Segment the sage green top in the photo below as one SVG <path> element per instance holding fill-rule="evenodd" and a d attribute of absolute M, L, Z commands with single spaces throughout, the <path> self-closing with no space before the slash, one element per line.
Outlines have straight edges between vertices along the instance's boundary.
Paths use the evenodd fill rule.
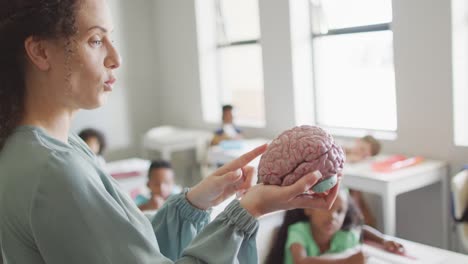
<path fill-rule="evenodd" d="M 128 195 L 119 189 L 117 182 L 108 175 L 96 161 L 95 157 L 82 140 L 71 134 L 66 144 L 50 136 L 42 129 L 30 126 L 22 126 L 17 128 L 9 138 L 0 154 L 0 243 L 5 263 L 12 264 L 95 264 L 204 263 L 257 263 L 257 255 L 255 239 L 258 228 L 258 221 L 239 205 L 239 201 L 234 201 L 213 221 L 209 223 L 209 212 L 193 208 L 185 198 L 186 191 L 169 199 L 153 218 L 149 219 L 142 214 Z"/>
<path fill-rule="evenodd" d="M 308 256 L 313 257 L 320 256 L 321 254 L 320 250 L 312 235 L 310 224 L 309 222 L 298 222 L 288 227 L 288 233 L 286 242 L 285 247 L 285 255 L 284 264 L 292 264 L 294 263 L 290 248 L 292 244 L 297 243 L 303 246 Z M 339 230 L 333 236 L 331 240 L 329 250 L 323 253 L 330 253 L 330 254 L 343 252 L 358 245 L 359 245 L 360 232 L 356 230 L 347 231 Z"/>

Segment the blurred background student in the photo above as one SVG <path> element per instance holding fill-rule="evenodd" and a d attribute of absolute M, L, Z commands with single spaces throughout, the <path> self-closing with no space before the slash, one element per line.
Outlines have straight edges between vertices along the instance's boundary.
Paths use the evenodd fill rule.
<path fill-rule="evenodd" d="M 98 163 L 103 167 L 105 166 L 106 162 L 102 155 L 107 145 L 106 139 L 103 133 L 96 129 L 91 128 L 87 128 L 87 129 L 82 130 L 78 135 L 88 146 L 92 152 L 96 155 Z"/>
<path fill-rule="evenodd" d="M 367 159 L 375 156 L 379 154 L 381 150 L 381 143 L 377 139 L 370 135 L 365 136 L 357 139 L 351 145 L 343 147 L 346 154 L 346 162 L 352 163 L 356 163 Z M 376 219 L 364 197 L 362 192 L 356 190 L 350 189 L 350 194 L 351 196 L 362 213 L 365 224 L 372 227 L 376 228 L 377 224 Z"/>
<path fill-rule="evenodd" d="M 148 179 L 147 186 L 151 192 L 147 195 L 141 194 L 136 197 L 135 201 L 137 205 L 142 211 L 149 210 L 156 210 L 162 207 L 162 206 L 169 197 L 170 195 L 180 193 L 181 190 L 182 189 L 175 184 L 175 177 L 174 172 L 171 165 L 168 161 L 162 160 L 156 160 L 151 163 L 148 173 Z"/>
<path fill-rule="evenodd" d="M 243 137 L 241 129 L 237 127 L 234 123 L 234 113 L 233 115 L 234 107 L 231 105 L 222 105 L 222 126 L 214 132 L 214 136 L 211 142 L 211 145 L 218 145 L 221 141 L 225 140 L 240 139 Z"/>
<path fill-rule="evenodd" d="M 388 240 L 378 231 L 368 226 L 362 224 L 362 216 L 359 210 L 356 206 L 346 190 L 341 190 L 335 202 L 330 210 L 317 209 L 299 209 L 287 211 L 266 263 L 271 264 L 297 264 L 301 263 L 318 264 L 324 263 L 333 264 L 363 264 L 366 262 L 365 257 L 361 250 L 351 254 L 345 254 L 347 250 L 356 248 L 361 242 L 361 237 L 365 240 L 378 244 L 386 250 L 395 253 L 403 252 L 404 249 L 402 245 L 392 240 Z M 332 259 L 324 259 L 321 255 L 330 254 L 341 254 L 343 252 L 344 256 L 337 256 Z"/>
<path fill-rule="evenodd" d="M 344 150 L 346 155 L 346 161 L 352 163 L 361 161 L 371 157 L 375 156 L 380 153 L 381 145 L 379 141 L 370 135 L 366 135 L 365 137 L 359 138 L 354 141 L 353 145 L 348 146 L 344 146 Z"/>

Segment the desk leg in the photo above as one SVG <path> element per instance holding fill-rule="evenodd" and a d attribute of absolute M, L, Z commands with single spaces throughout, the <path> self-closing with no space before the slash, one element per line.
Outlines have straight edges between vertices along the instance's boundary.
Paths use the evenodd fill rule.
<path fill-rule="evenodd" d="M 449 228 L 448 217 L 449 213 L 448 206 L 449 202 L 448 200 L 449 196 L 448 189 L 448 179 L 447 175 L 446 170 L 442 170 L 444 171 L 441 171 L 441 192 L 442 198 L 441 196 L 442 206 L 442 237 L 442 246 L 444 249 L 448 249 L 450 250 L 448 243 L 449 239 Z"/>
<path fill-rule="evenodd" d="M 395 236 L 396 234 L 396 195 L 387 192 L 383 194 L 382 198 L 383 206 L 382 211 L 383 209 L 384 233 L 391 236 Z"/>

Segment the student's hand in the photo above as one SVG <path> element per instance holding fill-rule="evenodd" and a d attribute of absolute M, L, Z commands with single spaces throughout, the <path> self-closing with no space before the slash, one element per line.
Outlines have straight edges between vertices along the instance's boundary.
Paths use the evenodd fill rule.
<path fill-rule="evenodd" d="M 362 264 L 366 263 L 366 257 L 362 251 L 358 251 L 358 252 L 346 258 L 345 263 L 348 264 Z"/>
<path fill-rule="evenodd" d="M 389 240 L 384 240 L 382 244 L 385 249 L 386 250 L 393 253 L 399 254 L 403 254 L 405 251 L 403 245 L 395 241 Z"/>
<path fill-rule="evenodd" d="M 204 179 L 198 184 L 193 187 L 187 194 L 188 201 L 194 206 L 200 209 L 205 210 L 211 207 L 219 204 L 237 192 L 244 192 L 250 188 L 254 183 L 254 179 L 256 176 L 256 169 L 247 165 L 248 163 L 266 151 L 267 145 L 265 144 L 247 153 L 218 169 L 212 174 Z"/>
<path fill-rule="evenodd" d="M 306 175 L 290 186 L 283 186 L 259 184 L 251 188 L 240 201 L 241 205 L 251 214 L 256 217 L 272 212 L 280 210 L 289 210 L 299 208 L 312 208 L 329 209 L 333 204 L 338 194 L 342 174 L 338 173 L 338 183 L 329 192 L 327 196 L 321 197 L 314 196 L 310 189 L 321 178 L 321 174 L 316 174 L 312 172 Z"/>
<path fill-rule="evenodd" d="M 150 201 L 152 208 L 156 210 L 157 209 L 161 208 L 165 201 L 166 200 L 162 197 L 158 195 L 156 195 L 152 197 Z"/>

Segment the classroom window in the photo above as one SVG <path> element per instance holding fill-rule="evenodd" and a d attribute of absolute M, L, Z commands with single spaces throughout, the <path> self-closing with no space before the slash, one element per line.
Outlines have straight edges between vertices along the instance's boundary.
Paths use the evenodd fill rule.
<path fill-rule="evenodd" d="M 393 35 L 391 30 L 392 14 L 391 0 L 310 0 L 312 39 L 315 119 L 318 125 L 334 128 L 370 130 L 395 132 L 397 128 L 396 97 L 393 58 Z"/>
<path fill-rule="evenodd" d="M 234 104 L 236 113 L 236 123 L 243 125 L 264 126 L 265 120 L 263 82 L 262 53 L 260 42 L 260 33 L 258 1 L 248 0 L 216 0 L 216 28 L 217 54 L 216 58 L 217 68 L 217 81 L 219 105 L 226 104 Z"/>
<path fill-rule="evenodd" d="M 468 69 L 468 3 L 464 0 L 454 0 L 452 3 L 452 47 L 453 79 L 453 103 L 454 125 L 454 144 L 458 146 L 468 146 L 468 105 L 466 101 L 468 97 L 468 77 L 467 73 Z"/>

